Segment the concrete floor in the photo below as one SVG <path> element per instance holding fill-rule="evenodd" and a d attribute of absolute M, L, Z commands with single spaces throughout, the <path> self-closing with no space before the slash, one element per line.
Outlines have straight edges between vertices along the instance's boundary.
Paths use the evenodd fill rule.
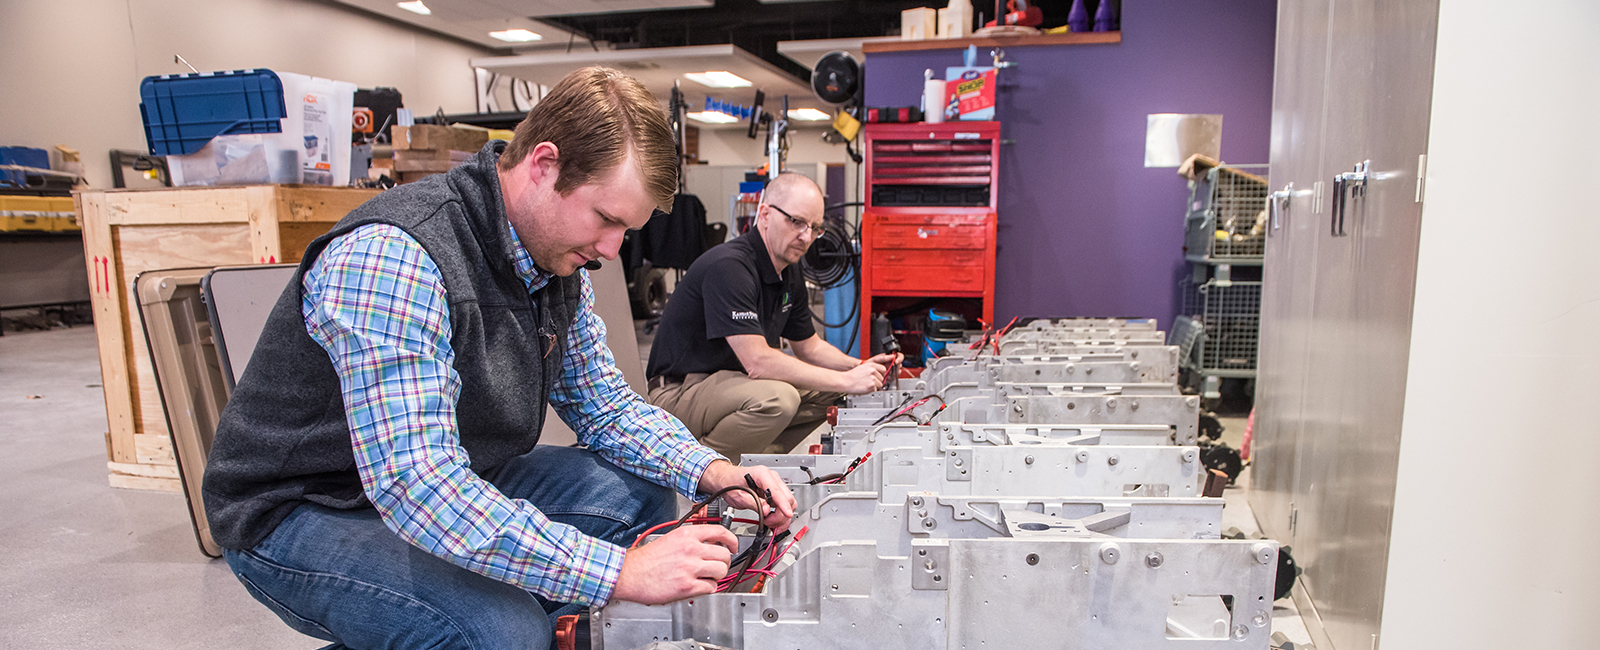
<path fill-rule="evenodd" d="M 222 561 L 208 559 L 198 549 L 182 494 L 112 489 L 107 484 L 105 432 L 107 428 L 94 330 L 86 326 L 63 330 L 7 333 L 0 337 L 0 445 L 0 563 L 0 648 L 59 648 L 156 649 L 185 648 L 277 649 L 316 648 L 327 644 L 294 632 L 247 594 Z"/>
<path fill-rule="evenodd" d="M 326 643 L 295 633 L 247 595 L 222 561 L 209 559 L 198 550 L 183 495 L 109 488 L 106 481 L 105 413 L 94 330 L 88 326 L 62 330 L 5 333 L 0 344 L 0 466 L 0 648 L 112 648 L 123 650 L 182 648 L 276 649 L 319 648 Z M 1224 524 L 1252 532 L 1258 528 L 1245 500 L 1249 470 L 1227 494 Z M 1298 643 L 1310 640 L 1289 599 L 1275 606 L 1273 627 Z M 1245 426 L 1243 419 L 1225 419 L 1224 441 L 1238 448 Z M 641 336 L 641 356 L 648 355 L 649 337 Z"/>

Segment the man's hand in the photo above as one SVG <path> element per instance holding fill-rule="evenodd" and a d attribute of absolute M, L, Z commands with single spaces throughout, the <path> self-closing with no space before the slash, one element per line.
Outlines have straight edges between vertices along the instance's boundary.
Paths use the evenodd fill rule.
<path fill-rule="evenodd" d="M 735 490 L 722 497 L 733 507 L 766 514 L 762 522 L 776 532 L 787 530 L 792 519 L 797 502 L 788 487 L 774 471 L 764 466 L 737 467 L 723 460 L 712 461 L 704 472 L 698 486 L 700 492 L 710 494 L 731 486 L 747 486 L 747 477 L 755 482 L 763 498 L 760 504 L 752 502 L 749 493 L 744 490 Z M 768 491 L 773 504 L 765 502 Z"/>
<path fill-rule="evenodd" d="M 903 354 L 898 352 L 875 355 L 868 360 L 869 362 L 876 363 L 881 365 L 887 368 L 898 364 L 904 359 Z"/>
<path fill-rule="evenodd" d="M 873 360 L 868 360 L 843 373 L 844 379 L 843 392 L 854 395 L 865 394 L 882 389 L 887 371 L 885 366 Z"/>
<path fill-rule="evenodd" d="M 718 580 L 728 575 L 731 556 L 738 546 L 736 537 L 724 527 L 713 525 L 684 525 L 643 546 L 631 549 L 626 554 L 612 598 L 650 605 L 662 604 L 715 592 Z"/>

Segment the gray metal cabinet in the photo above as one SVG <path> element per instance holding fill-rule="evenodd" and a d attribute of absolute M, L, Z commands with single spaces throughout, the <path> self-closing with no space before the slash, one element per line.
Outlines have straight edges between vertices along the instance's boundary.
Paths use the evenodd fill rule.
<path fill-rule="evenodd" d="M 1335 648 L 1369 650 L 1379 629 L 1404 397 L 1420 214 L 1416 191 L 1419 157 L 1426 152 L 1438 2 L 1391 3 L 1378 0 L 1285 0 L 1280 2 L 1271 169 L 1274 189 L 1283 190 L 1267 246 L 1252 504 L 1268 533 L 1292 545 L 1304 573 L 1304 595 L 1316 606 L 1304 608 Z"/>
<path fill-rule="evenodd" d="M 1304 405 L 1315 275 L 1317 223 L 1311 216 L 1317 197 L 1314 187 L 1322 177 L 1321 157 L 1324 77 L 1327 58 L 1329 0 L 1279 3 L 1276 68 L 1296 72 L 1275 77 L 1270 177 L 1279 194 L 1273 197 L 1264 264 L 1271 272 L 1263 286 L 1260 358 L 1258 365 L 1256 434 L 1253 443 L 1252 506 L 1268 533 L 1286 543 L 1294 543 L 1292 524 L 1298 443 L 1302 429 L 1301 412 Z"/>

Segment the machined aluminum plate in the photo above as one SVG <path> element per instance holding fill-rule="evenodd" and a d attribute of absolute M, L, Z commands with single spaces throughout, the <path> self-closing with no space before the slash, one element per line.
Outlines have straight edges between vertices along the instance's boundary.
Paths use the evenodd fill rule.
<path fill-rule="evenodd" d="M 1110 539 L 1044 535 L 1030 538 L 916 539 L 904 555 L 866 540 L 828 541 L 808 550 L 757 593 L 712 594 L 657 607 L 619 601 L 593 612 L 592 640 L 596 650 L 632 650 L 660 640 L 688 639 L 738 649 L 816 648 L 877 650 L 978 649 L 991 646 L 1020 649 L 1111 648 L 1134 650 L 1267 650 L 1278 544 L 1268 541 Z"/>

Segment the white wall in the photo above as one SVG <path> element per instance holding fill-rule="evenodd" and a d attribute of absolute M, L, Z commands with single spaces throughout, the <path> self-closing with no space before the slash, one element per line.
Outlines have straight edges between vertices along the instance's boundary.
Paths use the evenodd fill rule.
<path fill-rule="evenodd" d="M 1600 212 L 1596 207 L 1595 154 L 1600 148 L 1593 112 L 1600 103 L 1600 5 L 1590 0 L 1548 1 L 1514 8 L 1491 0 L 1443 0 L 1440 15 L 1429 156 L 1410 360 L 1381 641 L 1382 648 L 1594 648 L 1593 620 L 1600 607 L 1600 421 L 1593 406 L 1600 401 Z"/>
<path fill-rule="evenodd" d="M 491 51 L 420 31 L 323 0 L 5 0 L 0 3 L 0 104 L 0 145 L 22 145 L 48 149 L 60 143 L 81 150 L 91 185 L 110 188 L 109 149 L 147 150 L 139 111 L 138 84 L 144 76 L 188 72 L 172 58 L 178 53 L 201 71 L 264 67 L 356 83 L 359 87 L 392 86 L 401 90 L 407 106 L 421 113 L 474 111 L 474 76 L 467 60 Z"/>

